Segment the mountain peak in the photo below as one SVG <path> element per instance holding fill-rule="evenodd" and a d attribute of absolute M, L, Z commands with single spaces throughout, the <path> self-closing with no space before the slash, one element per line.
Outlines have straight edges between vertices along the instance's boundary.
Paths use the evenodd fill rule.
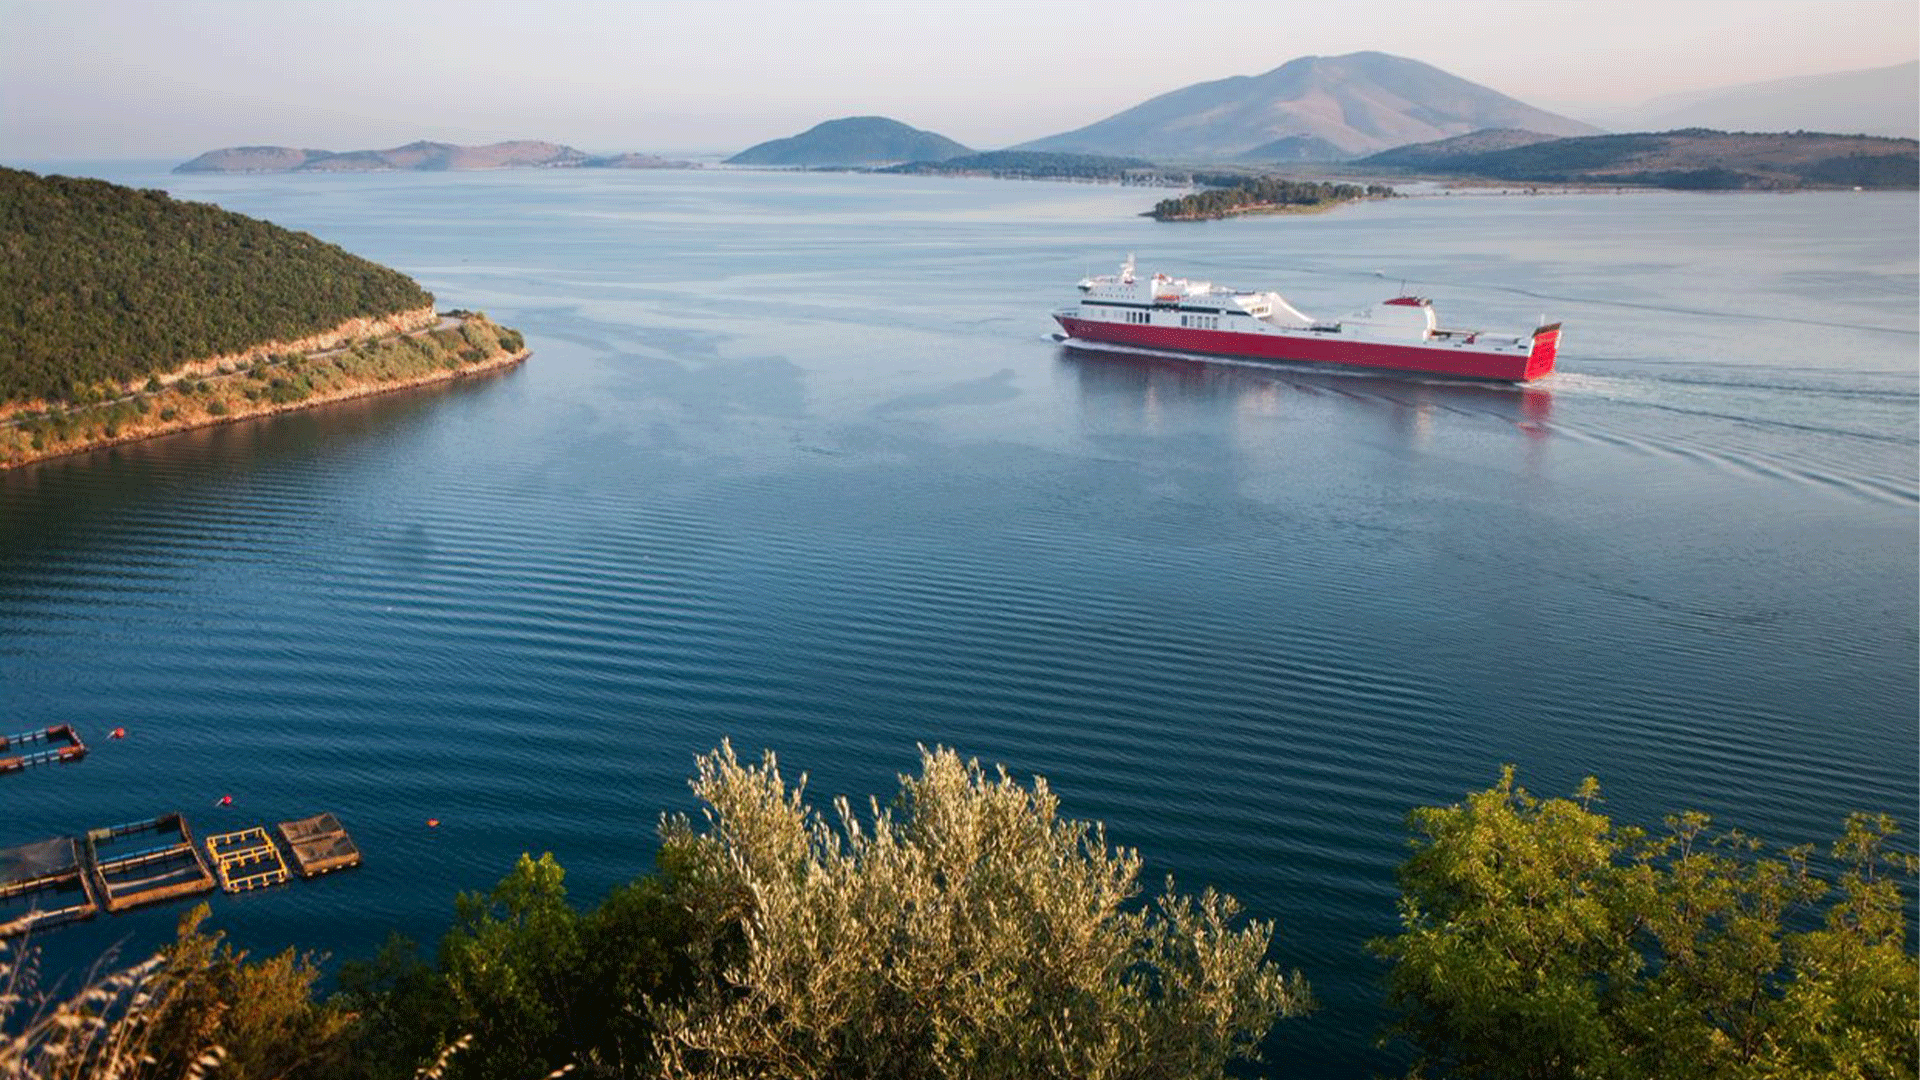
<path fill-rule="evenodd" d="M 943 160 L 972 152 L 969 148 L 936 133 L 917 129 L 891 118 L 876 116 L 852 116 L 824 121 L 795 136 L 760 143 L 726 160 L 728 164 L 816 167 L 850 166 Z"/>
<path fill-rule="evenodd" d="M 1023 144 L 1020 149 L 1132 155 L 1167 160 L 1216 160 L 1236 157 L 1288 137 L 1313 138 L 1345 155 L 1358 155 L 1410 143 L 1431 141 L 1486 128 L 1522 128 L 1557 135 L 1591 134 L 1598 129 L 1530 106 L 1418 60 L 1375 51 L 1363 51 L 1336 56 L 1301 55 L 1259 76 L 1239 76 L 1191 85 L 1162 95 L 1087 127 Z"/>

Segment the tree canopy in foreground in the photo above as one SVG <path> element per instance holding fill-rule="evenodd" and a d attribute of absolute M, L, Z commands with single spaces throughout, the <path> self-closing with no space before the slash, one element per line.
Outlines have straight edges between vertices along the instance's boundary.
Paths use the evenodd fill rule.
<path fill-rule="evenodd" d="M 1373 944 L 1391 962 L 1390 995 L 1404 1013 L 1399 1031 L 1415 1045 L 1423 1068 L 1458 1078 L 1631 1078 L 1914 1077 L 1920 971 L 1908 949 L 1900 881 L 1914 873 L 1913 857 L 1890 850 L 1891 818 L 1853 814 L 1829 854 L 1839 870 L 1833 883 L 1820 876 L 1811 844 L 1767 856 L 1758 842 L 1738 832 L 1714 830 L 1705 814 L 1687 813 L 1668 818 L 1662 833 L 1617 826 L 1594 809 L 1599 786 L 1590 778 L 1573 799 L 1540 799 L 1515 784 L 1511 767 L 1496 785 L 1456 805 L 1415 810 L 1413 854 L 1401 870 L 1400 934 Z"/>
<path fill-rule="evenodd" d="M 684 872 L 694 925 L 704 930 L 692 953 L 707 958 L 687 1000 L 664 1011 L 659 1044 L 665 1075 L 692 1077 L 1030 1077 L 1092 1078 L 1220 1076 L 1229 1060 L 1255 1060 L 1258 1044 L 1278 1018 L 1307 1010 L 1307 987 L 1265 960 L 1273 927 L 1260 921 L 1235 930 L 1236 904 L 1209 889 L 1195 899 L 1168 888 L 1146 906 L 1137 906 L 1139 856 L 1109 847 L 1102 827 L 1062 818 L 1044 779 L 1026 787 L 947 750 L 923 751 L 919 777 L 905 777 L 890 808 L 872 801 L 864 818 L 840 798 L 832 824 L 800 801 L 804 782 L 788 786 L 770 753 L 757 765 L 742 765 L 725 745 L 700 760 L 694 790 L 707 805 L 702 828 L 683 818 L 665 823 L 663 850 Z M 741 948 L 730 954 L 715 936 L 737 935 Z"/>
<path fill-rule="evenodd" d="M 1267 960 L 1272 926 L 1239 920 L 1227 897 L 1139 889 L 1137 854 L 1110 846 L 1100 825 L 1066 819 L 1043 779 L 1024 784 L 944 750 L 927 751 L 890 801 L 812 809 L 770 755 L 745 764 L 725 745 L 698 760 L 699 817 L 663 819 L 656 868 L 583 910 L 568 902 L 560 865 L 525 855 L 491 893 L 462 895 L 432 963 L 399 938 L 372 961 L 344 965 L 337 994 L 316 1000 L 314 964 L 293 954 L 252 962 L 197 930 L 203 907 L 183 921 L 180 941 L 154 959 L 51 1002 L 31 993 L 32 964 L 0 947 L 0 1078 L 27 1080 L 111 1075 L 138 1080 L 182 1077 L 521 1080 L 568 1072 L 579 1077 L 923 1080 L 1254 1076 L 1256 1048 L 1283 1053 L 1275 1024 L 1310 1008 L 1306 985 Z M 1413 1077 L 1890 1080 L 1916 1076 L 1916 976 L 1902 907 L 1915 860 L 1892 851 L 1890 819 L 1855 815 L 1826 856 L 1806 846 L 1768 855 L 1757 842 L 1684 813 L 1657 834 L 1615 824 L 1594 809 L 1599 789 L 1590 780 L 1573 799 L 1539 799 L 1516 785 L 1511 773 L 1457 805 L 1415 810 L 1413 853 L 1402 869 L 1401 934 L 1379 941 Z M 1283 1059 L 1272 1075 L 1300 1075 Z"/>

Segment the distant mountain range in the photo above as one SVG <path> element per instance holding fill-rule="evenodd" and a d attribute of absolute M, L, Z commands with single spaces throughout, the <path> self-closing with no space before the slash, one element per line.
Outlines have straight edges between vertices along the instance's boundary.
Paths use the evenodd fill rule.
<path fill-rule="evenodd" d="M 251 173 L 401 171 L 450 171 L 532 167 L 689 168 L 691 163 L 631 153 L 596 158 L 569 146 L 539 141 L 511 141 L 472 147 L 423 140 L 390 149 L 340 152 L 273 146 L 244 146 L 209 151 L 173 169 L 179 173 Z"/>
<path fill-rule="evenodd" d="M 1144 159 L 1160 163 L 1236 163 L 1245 167 L 1354 160 L 1373 167 L 1543 180 L 1563 174 L 1606 182 L 1627 174 L 1701 174 L 1690 180 L 1736 186 L 1787 186 L 1816 183 L 1898 186 L 1906 172 L 1900 150 L 1872 144 L 1739 141 L 1717 131 L 1645 136 L 1582 147 L 1573 140 L 1599 135 L 1602 129 L 1539 109 L 1419 61 L 1375 51 L 1333 57 L 1301 56 L 1259 76 L 1237 76 L 1173 90 L 1093 124 L 1016 146 L 950 171 L 1011 175 L 1090 175 L 1139 167 L 1096 158 Z M 1759 132 L 1814 131 L 1912 136 L 1920 113 L 1920 62 L 1892 67 L 1770 82 L 1658 99 L 1639 111 L 1642 130 L 1707 128 Z M 469 147 L 423 140 L 391 149 L 338 152 L 277 146 L 232 147 L 208 152 L 175 168 L 177 172 L 315 172 L 524 168 L 689 168 L 694 164 L 645 154 L 592 155 L 552 142 L 514 141 Z M 882 116 L 860 116 L 829 120 L 791 137 L 762 142 L 727 159 L 728 164 L 785 167 L 858 168 L 945 161 L 975 154 L 959 141 Z M 1046 159 L 1046 154 L 1079 155 L 1087 160 Z M 1554 150 L 1532 149 L 1557 140 L 1570 142 Z M 1706 158 L 1720 152 L 1737 155 L 1722 162 Z"/>
<path fill-rule="evenodd" d="M 972 153 L 972 149 L 949 138 L 884 117 L 864 116 L 826 121 L 795 136 L 763 142 L 726 159 L 726 164 L 805 167 L 865 166 L 920 161 L 939 161 Z"/>
<path fill-rule="evenodd" d="M 1488 131 L 1436 142 L 1396 148 L 1353 162 L 1357 166 L 1535 183 L 1627 184 L 1696 189 L 1789 189 L 1807 187 L 1915 188 L 1920 185 L 1920 144 L 1910 139 L 1812 133 L 1731 133 L 1702 129 L 1687 129 L 1669 132 L 1557 138 L 1521 131 Z"/>
<path fill-rule="evenodd" d="M 1299 160 L 1332 147 L 1336 156 L 1353 156 L 1490 128 L 1517 128 L 1564 136 L 1598 133 L 1601 129 L 1534 107 L 1421 62 L 1377 52 L 1361 52 L 1335 57 L 1301 57 L 1259 76 L 1238 76 L 1177 89 L 1086 127 L 1022 144 L 1014 148 L 1137 156 L 1162 161 L 1235 159 L 1257 151 L 1277 155 L 1262 160 Z"/>
<path fill-rule="evenodd" d="M 1914 138 L 1920 135 L 1920 60 L 1886 67 L 1755 83 L 1657 98 L 1613 120 L 1617 128 L 1636 130 L 1662 130 L 1695 127 L 1742 131 L 1777 131 L 1804 130 Z"/>

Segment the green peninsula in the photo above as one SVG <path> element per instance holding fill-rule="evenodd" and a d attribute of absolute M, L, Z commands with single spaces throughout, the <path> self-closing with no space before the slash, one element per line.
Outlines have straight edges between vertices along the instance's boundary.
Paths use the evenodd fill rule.
<path fill-rule="evenodd" d="M 882 172 L 918 175 L 953 175 L 1024 179 L 1050 179 L 1161 182 L 1161 172 L 1155 164 L 1145 159 L 1092 154 L 1004 150 L 969 154 L 930 161 L 915 161 L 878 170 Z"/>
<path fill-rule="evenodd" d="M 0 468 L 109 443 L 433 381 L 517 361 L 527 355 L 519 334 L 473 314 L 436 315 L 432 296 L 411 279 L 313 237 L 207 205 L 99 181 L 0 169 L 0 395 Z"/>
<path fill-rule="evenodd" d="M 1161 221 L 1199 221 L 1251 214 L 1321 212 L 1356 200 L 1394 197 L 1396 192 L 1389 186 L 1292 180 L 1273 176 L 1221 175 L 1196 175 L 1193 182 L 1205 186 L 1203 190 L 1161 201 L 1145 214 Z"/>

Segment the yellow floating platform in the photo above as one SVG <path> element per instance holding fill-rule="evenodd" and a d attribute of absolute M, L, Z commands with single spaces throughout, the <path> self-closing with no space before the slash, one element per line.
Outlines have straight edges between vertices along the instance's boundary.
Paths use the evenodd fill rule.
<path fill-rule="evenodd" d="M 223 890 L 231 894 L 283 883 L 290 879 L 290 872 L 278 848 L 262 826 L 207 836 L 204 845 Z"/>

